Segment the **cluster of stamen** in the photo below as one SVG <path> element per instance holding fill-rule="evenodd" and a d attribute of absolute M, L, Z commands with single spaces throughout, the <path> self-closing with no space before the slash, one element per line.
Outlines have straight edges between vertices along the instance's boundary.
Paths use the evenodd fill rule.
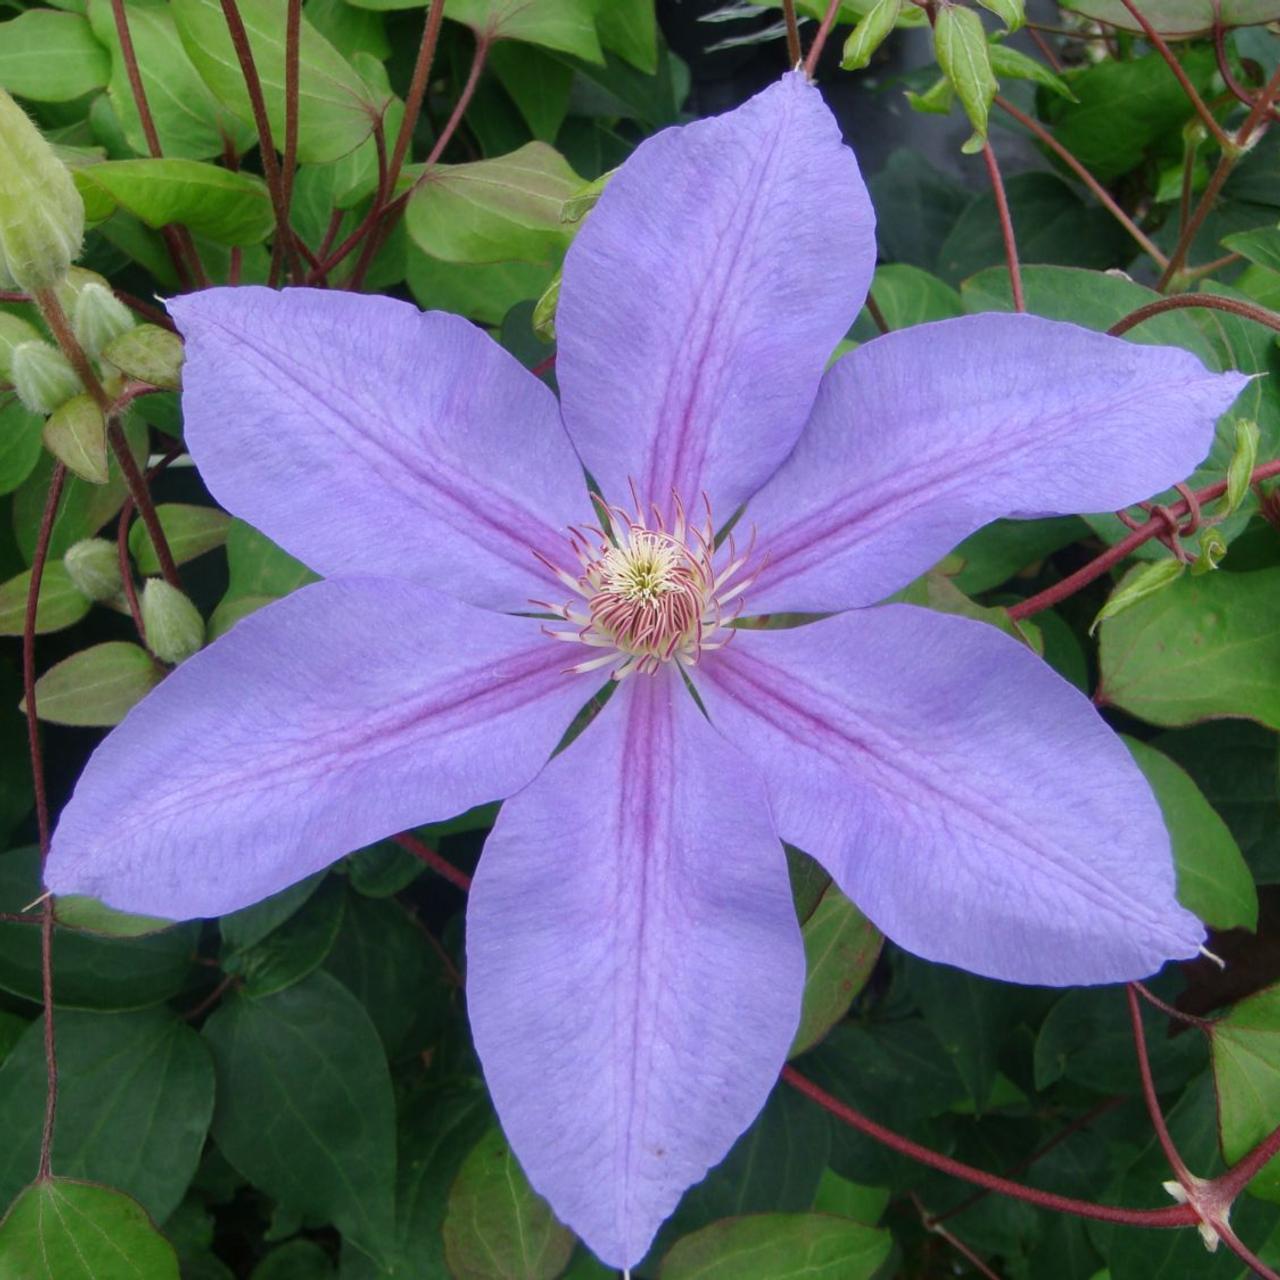
<path fill-rule="evenodd" d="M 705 519 L 697 524 L 690 523 L 678 495 L 673 495 L 670 526 L 656 506 L 647 514 L 637 499 L 634 512 L 602 504 L 603 526 L 571 529 L 567 537 L 580 569 L 576 574 L 539 557 L 578 598 L 562 605 L 534 602 L 571 625 L 572 629 L 547 627 L 547 635 L 607 651 L 569 668 L 581 673 L 613 665 L 614 680 L 634 673 L 653 674 L 666 662 L 692 667 L 706 651 L 722 647 L 732 635 L 728 625 L 737 617 L 751 577 L 742 573 L 753 548 L 738 555 L 731 535 L 717 549 L 709 502 L 704 497 Z"/>

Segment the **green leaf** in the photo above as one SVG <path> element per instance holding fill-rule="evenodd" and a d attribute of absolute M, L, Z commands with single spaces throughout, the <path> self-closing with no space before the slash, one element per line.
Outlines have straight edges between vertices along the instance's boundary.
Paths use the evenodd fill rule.
<path fill-rule="evenodd" d="M 640 71 L 650 75 L 655 72 L 658 62 L 656 7 L 652 0 L 596 0 L 596 22 L 600 42 L 604 48 L 615 52 Z"/>
<path fill-rule="evenodd" d="M 479 35 L 488 34 L 493 38 L 515 40 L 540 45 L 596 63 L 603 61 L 595 24 L 596 0 L 446 0 L 445 17 L 469 26 Z M 382 7 L 382 5 L 362 0 L 366 7 Z M 397 0 L 386 7 L 401 7 Z"/>
<path fill-rule="evenodd" d="M 324 962 L 325 968 L 355 995 L 378 1031 L 388 1054 L 395 1058 L 425 1050 L 439 1039 L 455 988 L 456 976 L 451 980 L 441 958 L 421 926 L 398 903 L 388 900 L 371 900 L 354 893 L 348 896 L 341 928 Z"/>
<path fill-rule="evenodd" d="M 1026 80 L 1045 88 L 1061 97 L 1074 101 L 1076 96 L 1065 80 L 1040 62 L 1015 49 L 998 42 L 991 42 L 988 47 L 992 70 L 998 78 Z"/>
<path fill-rule="evenodd" d="M 954 87 L 979 142 L 985 141 L 989 108 L 998 88 L 991 66 L 988 45 L 981 21 L 972 10 L 945 4 L 938 13 L 934 31 L 934 47 L 939 66 Z M 974 150 L 972 138 L 965 146 L 966 151 Z"/>
<path fill-rule="evenodd" d="M 166 671 L 143 649 L 134 643 L 114 641 L 91 646 L 58 663 L 39 678 L 35 687 L 38 718 L 51 723 L 80 726 L 109 727 L 119 723 L 126 713 L 163 679 Z"/>
<path fill-rule="evenodd" d="M 851 1003 L 869 978 L 881 951 L 884 935 L 832 884 L 826 890 L 813 913 L 804 923 L 802 931 L 805 949 L 807 972 L 800 1022 L 788 1056 L 797 1056 L 818 1043 L 847 1012 Z"/>
<path fill-rule="evenodd" d="M 5 23 L 0 23 L 0 86 L 15 96 L 39 102 L 62 102 L 74 100 L 107 85 L 110 72 L 110 57 L 95 38 L 87 20 L 78 14 L 32 9 Z"/>
<path fill-rule="evenodd" d="M 232 140 L 238 153 L 249 149 L 253 131 L 239 121 L 212 95 L 184 50 L 169 6 L 148 4 L 141 0 L 125 0 L 125 14 L 143 84 L 164 157 L 204 159 L 224 154 L 224 137 Z M 129 146 L 137 155 L 150 155 L 121 51 L 110 0 L 88 0 L 88 17 L 95 36 L 111 53 L 112 66 L 108 95 Z"/>
<path fill-rule="evenodd" d="M 1280 228 L 1270 226 L 1224 236 L 1221 243 L 1228 250 L 1242 255 L 1251 262 L 1268 269 L 1280 271 Z"/>
<path fill-rule="evenodd" d="M 881 264 L 876 269 L 871 292 L 890 329 L 895 330 L 930 321 L 955 317 L 964 313 L 959 293 L 948 284 L 918 267 L 907 264 Z M 871 339 L 880 332 L 866 312 L 859 319 L 854 335 L 862 340 Z"/>
<path fill-rule="evenodd" d="M 1143 0 L 1141 10 L 1157 31 L 1164 35 L 1183 37 L 1199 34 L 1208 34 L 1217 20 L 1227 29 L 1268 23 L 1280 19 L 1280 4 L 1275 0 L 1221 0 L 1220 8 L 1211 0 Z M 1120 0 L 1067 0 L 1063 7 L 1126 31 L 1141 32 L 1141 26 Z"/>
<path fill-rule="evenodd" d="M 1142 1089 L 1133 1050 L 1132 1025 L 1123 991 L 1116 987 L 1076 989 L 1059 999 L 1041 1025 L 1034 1049 L 1034 1082 L 1039 1091 L 1063 1079 L 1103 1094 L 1120 1093 L 1136 1096 Z M 1168 1037 L 1168 1019 L 1143 1002 L 1143 1019 L 1153 1076 L 1160 1093 L 1181 1088 L 1204 1067 L 1206 1054 L 1203 1040 L 1192 1035 Z"/>
<path fill-rule="evenodd" d="M 154 229 L 177 223 L 218 243 L 243 246 L 259 243 L 267 238 L 275 222 L 267 187 L 261 178 L 192 159 L 144 159 L 109 161 L 74 171 L 79 190 L 97 187 Z"/>
<path fill-rule="evenodd" d="M 554 1280 L 566 1267 L 575 1244 L 575 1236 L 555 1219 L 548 1204 L 531 1189 L 501 1131 L 494 1125 L 467 1157 L 450 1189 L 443 1229 L 445 1253 L 451 1275 L 457 1280 L 491 1280 L 496 1276 L 519 1277 L 523 1280 Z"/>
<path fill-rule="evenodd" d="M 1009 33 L 1017 32 L 1026 22 L 1023 0 L 978 0 L 981 6 L 999 18 Z"/>
<path fill-rule="evenodd" d="M 169 391 L 179 390 L 181 383 L 180 375 L 184 354 L 183 342 L 179 336 L 157 325 L 141 324 L 120 335 L 107 344 L 103 351 L 103 357 L 128 376 Z M 158 403 L 168 403 L 169 397 L 150 395 L 140 409 L 154 423 Z M 172 426 L 166 421 L 162 428 L 175 435 L 179 434 L 180 418 L 175 408 L 177 423 Z"/>
<path fill-rule="evenodd" d="M 1176 763 L 1149 745 L 1125 736 L 1123 740 L 1154 791 L 1171 837 L 1177 873 L 1179 903 L 1216 929 L 1238 928 L 1256 929 L 1258 918 L 1258 895 L 1251 873 L 1230 830 L 1202 794 L 1192 778 Z"/>
<path fill-rule="evenodd" d="M 47 562 L 42 577 L 36 616 L 36 634 L 42 634 L 60 630 L 75 624 L 89 612 L 92 602 L 74 585 L 61 560 Z M 23 634 L 31 571 L 27 570 L 0 585 L 0 635 L 19 636 Z"/>
<path fill-rule="evenodd" d="M 1273 676 L 1280 667 L 1280 568 L 1247 573 L 1222 573 L 1184 578 L 1101 626 L 1101 699 L 1149 722 L 1168 726 L 1188 724 L 1207 717 L 1240 716 L 1280 729 L 1280 685 Z"/>
<path fill-rule="evenodd" d="M 662 1280 L 871 1280 L 889 1256 L 893 1243 L 891 1234 L 844 1218 L 817 1213 L 766 1214 L 730 1219 L 713 1224 L 680 1240 L 663 1261 Z"/>
<path fill-rule="evenodd" d="M 296 912 L 259 942 L 247 947 L 228 949 L 221 960 L 223 970 L 242 979 L 244 994 L 250 997 L 267 996 L 300 982 L 320 966 L 330 952 L 342 924 L 346 890 L 339 879 L 326 877 Z"/>
<path fill-rule="evenodd" d="M 163 530 L 176 563 L 182 564 L 225 544 L 232 518 L 216 508 L 183 504 L 159 504 L 156 509 Z M 129 546 L 140 573 L 146 576 L 156 575 L 161 571 L 146 525 L 140 519 L 130 529 Z"/>
<path fill-rule="evenodd" d="M 220 917 L 218 923 L 225 948 L 234 951 L 242 951 L 254 947 L 275 930 L 287 922 L 308 900 L 325 878 L 326 873 L 321 871 L 284 889 L 257 903 Z"/>
<path fill-rule="evenodd" d="M 372 95 L 361 76 L 303 17 L 301 29 L 299 78 L 298 159 L 305 163 L 322 163 L 343 157 L 368 137 L 385 104 Z M 171 6 L 186 52 L 213 93 L 244 122 L 252 121 L 252 107 L 219 0 L 175 0 Z M 269 122 L 277 145 L 283 145 L 285 132 L 284 55 L 287 0 L 239 0 L 239 8 L 261 83 Z"/>
<path fill-rule="evenodd" d="M 506 314 L 519 302 L 539 298 L 555 274 L 556 268 L 552 264 L 523 262 L 473 263 L 446 262 L 422 253 L 411 240 L 408 254 L 407 283 L 416 301 L 425 308 L 451 311 L 490 326 L 500 325 Z"/>
<path fill-rule="evenodd" d="M 534 48 L 498 43 L 489 55 L 489 66 L 515 103 L 536 139 L 549 143 L 553 142 L 567 114 L 573 75 L 572 68 L 559 60 Z"/>
<path fill-rule="evenodd" d="M 53 1150 L 54 1166 L 69 1176 L 105 1182 L 135 1198 L 158 1221 L 163 1221 L 180 1203 L 199 1163 L 214 1105 L 214 1073 L 208 1050 L 198 1034 L 167 1010 L 154 1009 L 135 1013 L 59 1012 L 56 1018 L 59 1090 Z M 44 1045 L 44 1018 L 32 1023 L 0 1069 L 0 1125 L 7 1138 L 0 1152 L 0 1205 L 18 1193 L 38 1162 L 47 1079 Z"/>
<path fill-rule="evenodd" d="M 963 561 L 963 566 L 951 577 L 956 586 L 966 594 L 973 596 L 1005 583 L 1021 570 L 1036 563 L 1087 534 L 1087 526 L 1076 517 L 1059 517 L 1039 520 L 997 520 L 985 526 L 959 544 L 953 554 Z"/>
<path fill-rule="evenodd" d="M 411 197 L 405 214 L 409 236 L 423 252 L 435 258 L 456 262 L 494 263 L 515 260 L 555 264 L 571 239 L 571 230 L 561 221 L 561 207 L 584 185 L 561 155 L 545 143 L 533 142 L 503 157 L 466 164 L 434 166 Z"/>
<path fill-rule="evenodd" d="M 893 30 L 902 9 L 902 0 L 877 0 L 848 36 L 842 52 L 841 67 L 846 70 L 858 70 L 868 66 L 875 52 Z"/>
<path fill-rule="evenodd" d="M 1184 575 L 1187 566 L 1180 560 L 1169 557 L 1133 568 L 1115 588 L 1088 628 L 1091 636 L 1104 620 L 1115 617 L 1172 586 Z"/>
<path fill-rule="evenodd" d="M 54 931 L 55 1002 L 58 1007 L 97 1010 L 126 1010 L 143 1008 L 166 1001 L 181 990 L 190 972 L 200 925 L 186 923 L 146 937 L 103 937 L 58 925 Z M 0 988 L 37 1003 L 41 1002 L 40 926 L 35 923 L 0 923 Z M 41 894 L 38 850 L 30 848 L 0 854 L 0 912 L 17 913 L 29 907 Z"/>
<path fill-rule="evenodd" d="M 332 1263 L 327 1252 L 315 1241 L 307 1239 L 294 1239 L 267 1254 L 251 1273 L 249 1280 L 332 1280 L 335 1274 Z"/>
<path fill-rule="evenodd" d="M 1134 169 L 1148 157 L 1182 158 L 1181 126 L 1191 117 L 1194 109 L 1159 53 L 1154 52 L 1124 61 L 1109 59 L 1063 75 L 1077 100 L 1071 103 L 1056 97 L 1047 103 L 1048 121 L 1057 140 L 1104 184 Z M 1213 49 L 1199 45 L 1184 51 L 1180 61 L 1190 80 L 1202 93 L 1207 90 L 1216 70 Z"/>
<path fill-rule="evenodd" d="M 33 1183 L 17 1199 L 0 1225 L 0 1280 L 179 1280 L 178 1262 L 173 1250 L 134 1201 L 112 1189 L 59 1177 Z"/>
<path fill-rule="evenodd" d="M 71 545 L 93 535 L 108 520 L 118 512 L 127 494 L 127 488 L 114 457 L 110 463 L 110 478 L 107 485 L 95 486 L 73 476 L 68 477 L 55 519 L 49 549 L 51 558 L 61 558 Z M 47 495 L 53 466 L 53 459 L 44 453 L 28 477 L 15 493 L 13 503 L 13 526 L 19 549 L 25 561 L 30 565 Z M 147 426 L 134 416 L 125 421 L 124 432 L 132 454 L 141 469 L 146 466 Z"/>
<path fill-rule="evenodd" d="M 1212 1024 L 1211 1039 L 1213 1068 L 1218 1097 L 1223 1155 L 1234 1164 L 1273 1130 L 1280 1115 L 1280 986 L 1273 986 L 1237 1004 L 1226 1017 Z M 1250 1185 L 1250 1190 L 1270 1200 L 1280 1200 L 1280 1156 L 1269 1162 Z"/>
<path fill-rule="evenodd" d="M 28 478 L 40 457 L 42 448 L 43 417 L 26 409 L 15 396 L 0 393 L 0 496 L 13 492 Z"/>
<path fill-rule="evenodd" d="M 318 581 L 318 577 L 299 561 L 290 556 L 265 536 L 242 521 L 233 519 L 228 527 L 225 545 L 228 563 L 229 581 L 224 602 L 247 596 L 281 597 L 310 582 Z"/>
<path fill-rule="evenodd" d="M 204 1033 L 213 1049 L 218 1087 L 213 1134 L 224 1156 L 246 1179 L 297 1212 L 332 1224 L 374 1257 L 385 1255 L 393 1243 L 395 1158 L 394 1113 L 390 1079 L 377 1034 L 360 1005 L 340 983 L 322 971 L 261 1000 L 238 995 L 223 1003 L 205 1025 Z"/>
<path fill-rule="evenodd" d="M 43 440 L 47 449 L 76 475 L 94 485 L 105 485 L 109 478 L 109 469 L 105 415 L 95 400 L 88 393 L 72 397 L 56 409 L 44 423 Z"/>
<path fill-rule="evenodd" d="M 170 928 L 174 922 L 165 919 L 122 912 L 107 906 L 98 899 L 82 895 L 64 895 L 57 898 L 55 904 L 55 917 L 58 923 L 74 929 L 110 937 L 137 937 L 157 933 Z"/>

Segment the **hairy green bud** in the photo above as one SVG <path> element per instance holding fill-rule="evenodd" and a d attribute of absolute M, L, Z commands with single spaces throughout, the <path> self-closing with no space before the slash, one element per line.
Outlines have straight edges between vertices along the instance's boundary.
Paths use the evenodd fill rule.
<path fill-rule="evenodd" d="M 59 159 L 34 124 L 8 93 L 0 89 L 0 219 L 0 282 L 7 282 L 29 292 L 52 287 L 64 277 L 71 263 L 80 252 L 85 220 L 84 206 L 69 170 Z"/>
<path fill-rule="evenodd" d="M 140 602 L 142 619 L 148 648 L 160 661 L 176 666 L 202 649 L 205 633 L 204 621 L 195 606 L 185 594 L 161 579 L 153 578 L 146 581 Z"/>
<path fill-rule="evenodd" d="M 13 350 L 11 361 L 11 377 L 19 398 L 30 411 L 43 414 L 49 414 L 84 389 L 70 363 L 60 350 L 45 342 L 37 340 L 19 343 Z"/>
<path fill-rule="evenodd" d="M 116 298 L 109 288 L 95 282 L 85 284 L 76 297 L 72 317 L 73 333 L 90 358 L 97 358 L 107 344 L 134 327 L 134 319 L 128 308 Z"/>
<path fill-rule="evenodd" d="M 0 311 L 0 382 L 11 382 L 12 356 L 14 349 L 19 345 L 26 342 L 38 342 L 42 340 L 42 335 L 33 325 L 13 314 Z"/>
<path fill-rule="evenodd" d="M 101 538 L 88 538 L 73 544 L 64 555 L 63 564 L 72 582 L 83 594 L 96 602 L 114 601 L 123 588 L 118 549 L 113 543 Z"/>

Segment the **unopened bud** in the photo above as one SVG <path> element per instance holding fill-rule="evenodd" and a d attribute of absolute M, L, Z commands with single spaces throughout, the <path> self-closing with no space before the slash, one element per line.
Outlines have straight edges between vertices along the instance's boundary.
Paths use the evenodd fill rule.
<path fill-rule="evenodd" d="M 73 544 L 64 555 L 63 564 L 73 584 L 86 596 L 96 602 L 113 601 L 123 589 L 118 550 L 115 544 L 101 538 L 88 538 Z"/>
<path fill-rule="evenodd" d="M 20 400 L 30 411 L 47 415 L 84 389 L 68 359 L 56 348 L 42 341 L 29 341 L 18 344 L 13 350 L 11 361 L 11 378 Z"/>
<path fill-rule="evenodd" d="M 0 188 L 0 280 L 7 280 L 27 292 L 50 287 L 62 279 L 80 250 L 85 222 L 84 206 L 69 170 L 58 158 L 34 124 L 8 93 L 0 88 L 0 172 L 5 176 Z"/>
<path fill-rule="evenodd" d="M 20 343 L 41 341 L 41 335 L 35 327 L 19 317 L 10 313 L 0 311 L 0 382 L 11 382 L 12 352 Z"/>
<path fill-rule="evenodd" d="M 131 378 L 168 390 L 180 390 L 184 348 L 182 340 L 177 334 L 155 325 L 140 324 L 112 340 L 102 351 L 104 358 Z"/>
<path fill-rule="evenodd" d="M 1219 530 L 1213 527 L 1207 527 L 1201 532 L 1199 552 L 1191 567 L 1192 576 L 1201 576 L 1218 568 L 1228 551 L 1228 544 Z"/>
<path fill-rule="evenodd" d="M 205 633 L 204 622 L 199 612 L 187 596 L 161 579 L 153 578 L 146 581 L 141 599 L 141 614 L 148 648 L 160 661 L 176 666 L 202 649 Z"/>
<path fill-rule="evenodd" d="M 134 319 L 129 309 L 114 296 L 110 289 L 95 282 L 86 285 L 78 294 L 72 315 L 73 332 L 82 347 L 91 358 L 96 358 L 107 344 L 134 327 Z"/>

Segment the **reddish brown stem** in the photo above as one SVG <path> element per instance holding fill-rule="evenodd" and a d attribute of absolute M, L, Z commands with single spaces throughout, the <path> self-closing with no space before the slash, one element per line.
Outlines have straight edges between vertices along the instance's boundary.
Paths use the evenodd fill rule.
<path fill-rule="evenodd" d="M 891 332 L 891 327 L 888 323 L 873 294 L 869 291 L 865 304 L 869 314 L 882 335 Z"/>
<path fill-rule="evenodd" d="M 107 430 L 108 440 L 126 483 L 131 498 L 146 527 L 157 556 L 162 575 L 167 583 L 181 591 L 182 585 L 174 559 L 146 482 L 133 457 L 119 423 L 110 420 Z"/>
<path fill-rule="evenodd" d="M 1157 996 L 1139 980 L 1130 984 L 1147 1002 L 1171 1019 L 1189 1026 L 1194 1026 L 1206 1031 L 1211 1030 L 1212 1024 L 1209 1020 L 1182 1011 Z"/>
<path fill-rule="evenodd" d="M 105 414 L 111 410 L 111 401 L 89 359 L 75 335 L 71 325 L 53 289 L 41 289 L 34 292 L 33 298 L 51 332 L 85 389 Z"/>
<path fill-rule="evenodd" d="M 997 105 L 1055 153 L 1088 188 L 1095 197 L 1116 219 L 1143 250 L 1162 268 L 1167 262 L 1165 255 L 1122 208 L 1081 162 L 1046 129 L 1002 96 L 998 95 L 994 100 Z"/>
<path fill-rule="evenodd" d="M 1235 157 L 1233 152 L 1224 151 L 1195 209 L 1182 228 L 1176 245 L 1167 262 L 1156 286 L 1158 291 L 1164 292 L 1181 269 L 1197 235 L 1227 179 L 1235 166 Z"/>
<path fill-rule="evenodd" d="M 1014 229 L 1004 186 L 993 148 L 988 141 L 983 148 L 983 156 L 993 191 L 1011 285 L 1013 305 L 1016 312 L 1024 312 L 1026 308 Z"/>
<path fill-rule="evenodd" d="M 1171 70 L 1195 111 L 1220 146 L 1227 150 L 1232 147 L 1232 142 L 1205 103 L 1168 45 L 1146 16 L 1132 0 L 1121 0 L 1125 7 L 1141 27 L 1147 40 L 1159 53 Z"/>
<path fill-rule="evenodd" d="M 1029 26 L 1027 34 L 1044 56 L 1054 72 L 1060 74 L 1063 69 L 1062 65 L 1051 45 L 1044 37 L 1039 30 Z"/>
<path fill-rule="evenodd" d="M 826 42 L 835 23 L 842 0 L 830 0 L 804 63 L 804 70 L 807 76 L 812 79 Z"/>
<path fill-rule="evenodd" d="M 1049 588 L 1009 607 L 1008 614 L 1011 620 L 1018 621 L 1058 604 L 1100 577 L 1142 545 L 1167 530 L 1166 519 L 1154 515 L 1142 525 L 1077 571 Z M 1202 505 L 1222 495 L 1227 487 L 1225 480 L 1196 491 L 1195 498 Z M 1280 474 L 1280 460 L 1274 460 L 1255 469 L 1251 475 L 1251 484 Z M 1167 508 L 1171 515 L 1177 518 L 1188 513 L 1190 508 L 1185 500 Z"/>
<path fill-rule="evenodd" d="M 1241 1193 L 1258 1172 L 1280 1152 L 1280 1127 L 1278 1127 L 1215 1182 L 1225 1197 L 1232 1200 Z"/>
<path fill-rule="evenodd" d="M 35 668 L 35 642 L 39 595 L 56 515 L 66 476 L 66 466 L 59 462 L 54 467 L 33 554 L 25 611 L 23 639 L 23 679 L 29 750 L 35 800 L 41 866 L 47 857 L 50 843 L 50 824 L 38 719 Z M 37 1175 L 40 1180 L 51 1176 L 51 1161 L 58 1097 L 58 1081 L 54 1022 L 52 945 L 53 933 L 53 900 L 46 896 L 42 905 L 41 920 L 41 977 L 44 1012 L 44 1041 L 47 1075 L 47 1090 Z"/>
<path fill-rule="evenodd" d="M 940 1224 L 940 1220 L 933 1217 L 915 1194 L 911 1193 L 911 1200 L 919 1215 L 926 1230 L 936 1235 L 969 1262 L 974 1269 L 987 1280 L 1002 1280 L 999 1276 L 971 1247 Z"/>
<path fill-rule="evenodd" d="M 803 55 L 794 0 L 782 0 L 782 6 L 785 20 L 788 57 L 788 65 L 794 69 L 800 67 Z"/>
<path fill-rule="evenodd" d="M 1280 315 L 1267 309 L 1229 297 L 1203 293 L 1177 295 L 1157 300 L 1138 309 L 1116 322 L 1107 332 L 1112 336 L 1121 336 L 1146 320 L 1168 311 L 1189 308 L 1204 308 L 1228 312 L 1263 325 L 1280 333 Z"/>
<path fill-rule="evenodd" d="M 1196 1224 L 1200 1218 L 1188 1204 L 1152 1210 L 1105 1205 L 1046 1192 L 994 1175 L 923 1146 L 877 1123 L 848 1106 L 796 1071 L 794 1067 L 785 1066 L 781 1078 L 838 1119 L 902 1155 L 952 1176 L 1043 1209 L 1068 1213 L 1091 1219 L 1138 1227 L 1170 1228 Z"/>
<path fill-rule="evenodd" d="M 465 892 L 469 890 L 471 885 L 471 878 L 417 838 L 407 833 L 392 836 L 392 840 L 451 883 Z"/>
<path fill-rule="evenodd" d="M 405 104 L 405 113 L 393 149 L 389 168 L 388 193 L 393 192 L 405 160 L 409 153 L 414 133 L 420 116 L 433 63 L 444 9 L 444 0 L 432 0 L 424 22 L 423 31 Z"/>
<path fill-rule="evenodd" d="M 281 176 L 281 199 L 286 227 L 288 222 L 294 176 L 296 171 L 299 122 L 301 0 L 288 0 L 286 15 L 284 82 L 285 102 L 285 137 Z"/>
<path fill-rule="evenodd" d="M 1183 1187 L 1189 1187 L 1192 1181 L 1191 1176 L 1168 1130 L 1155 1087 L 1150 1064 L 1138 995 L 1132 983 L 1126 986 L 1126 996 L 1132 1031 L 1135 1053 L 1141 1081 L 1144 1100 L 1151 1122 L 1166 1159 L 1178 1181 Z"/>
<path fill-rule="evenodd" d="M 132 39 L 124 0 L 111 0 L 113 19 L 131 92 L 148 149 L 153 158 L 161 158 L 163 153 L 143 82 Z M 167 225 L 160 231 L 182 286 L 190 288 L 193 281 L 207 285 L 208 279 L 193 240 L 185 229 Z"/>
<path fill-rule="evenodd" d="M 235 0 L 221 0 L 221 8 L 242 74 L 259 141 L 259 148 L 264 175 L 276 219 L 277 251 L 273 257 L 278 262 L 281 258 L 292 261 L 292 237 L 282 177 L 260 78 L 245 25 Z"/>

